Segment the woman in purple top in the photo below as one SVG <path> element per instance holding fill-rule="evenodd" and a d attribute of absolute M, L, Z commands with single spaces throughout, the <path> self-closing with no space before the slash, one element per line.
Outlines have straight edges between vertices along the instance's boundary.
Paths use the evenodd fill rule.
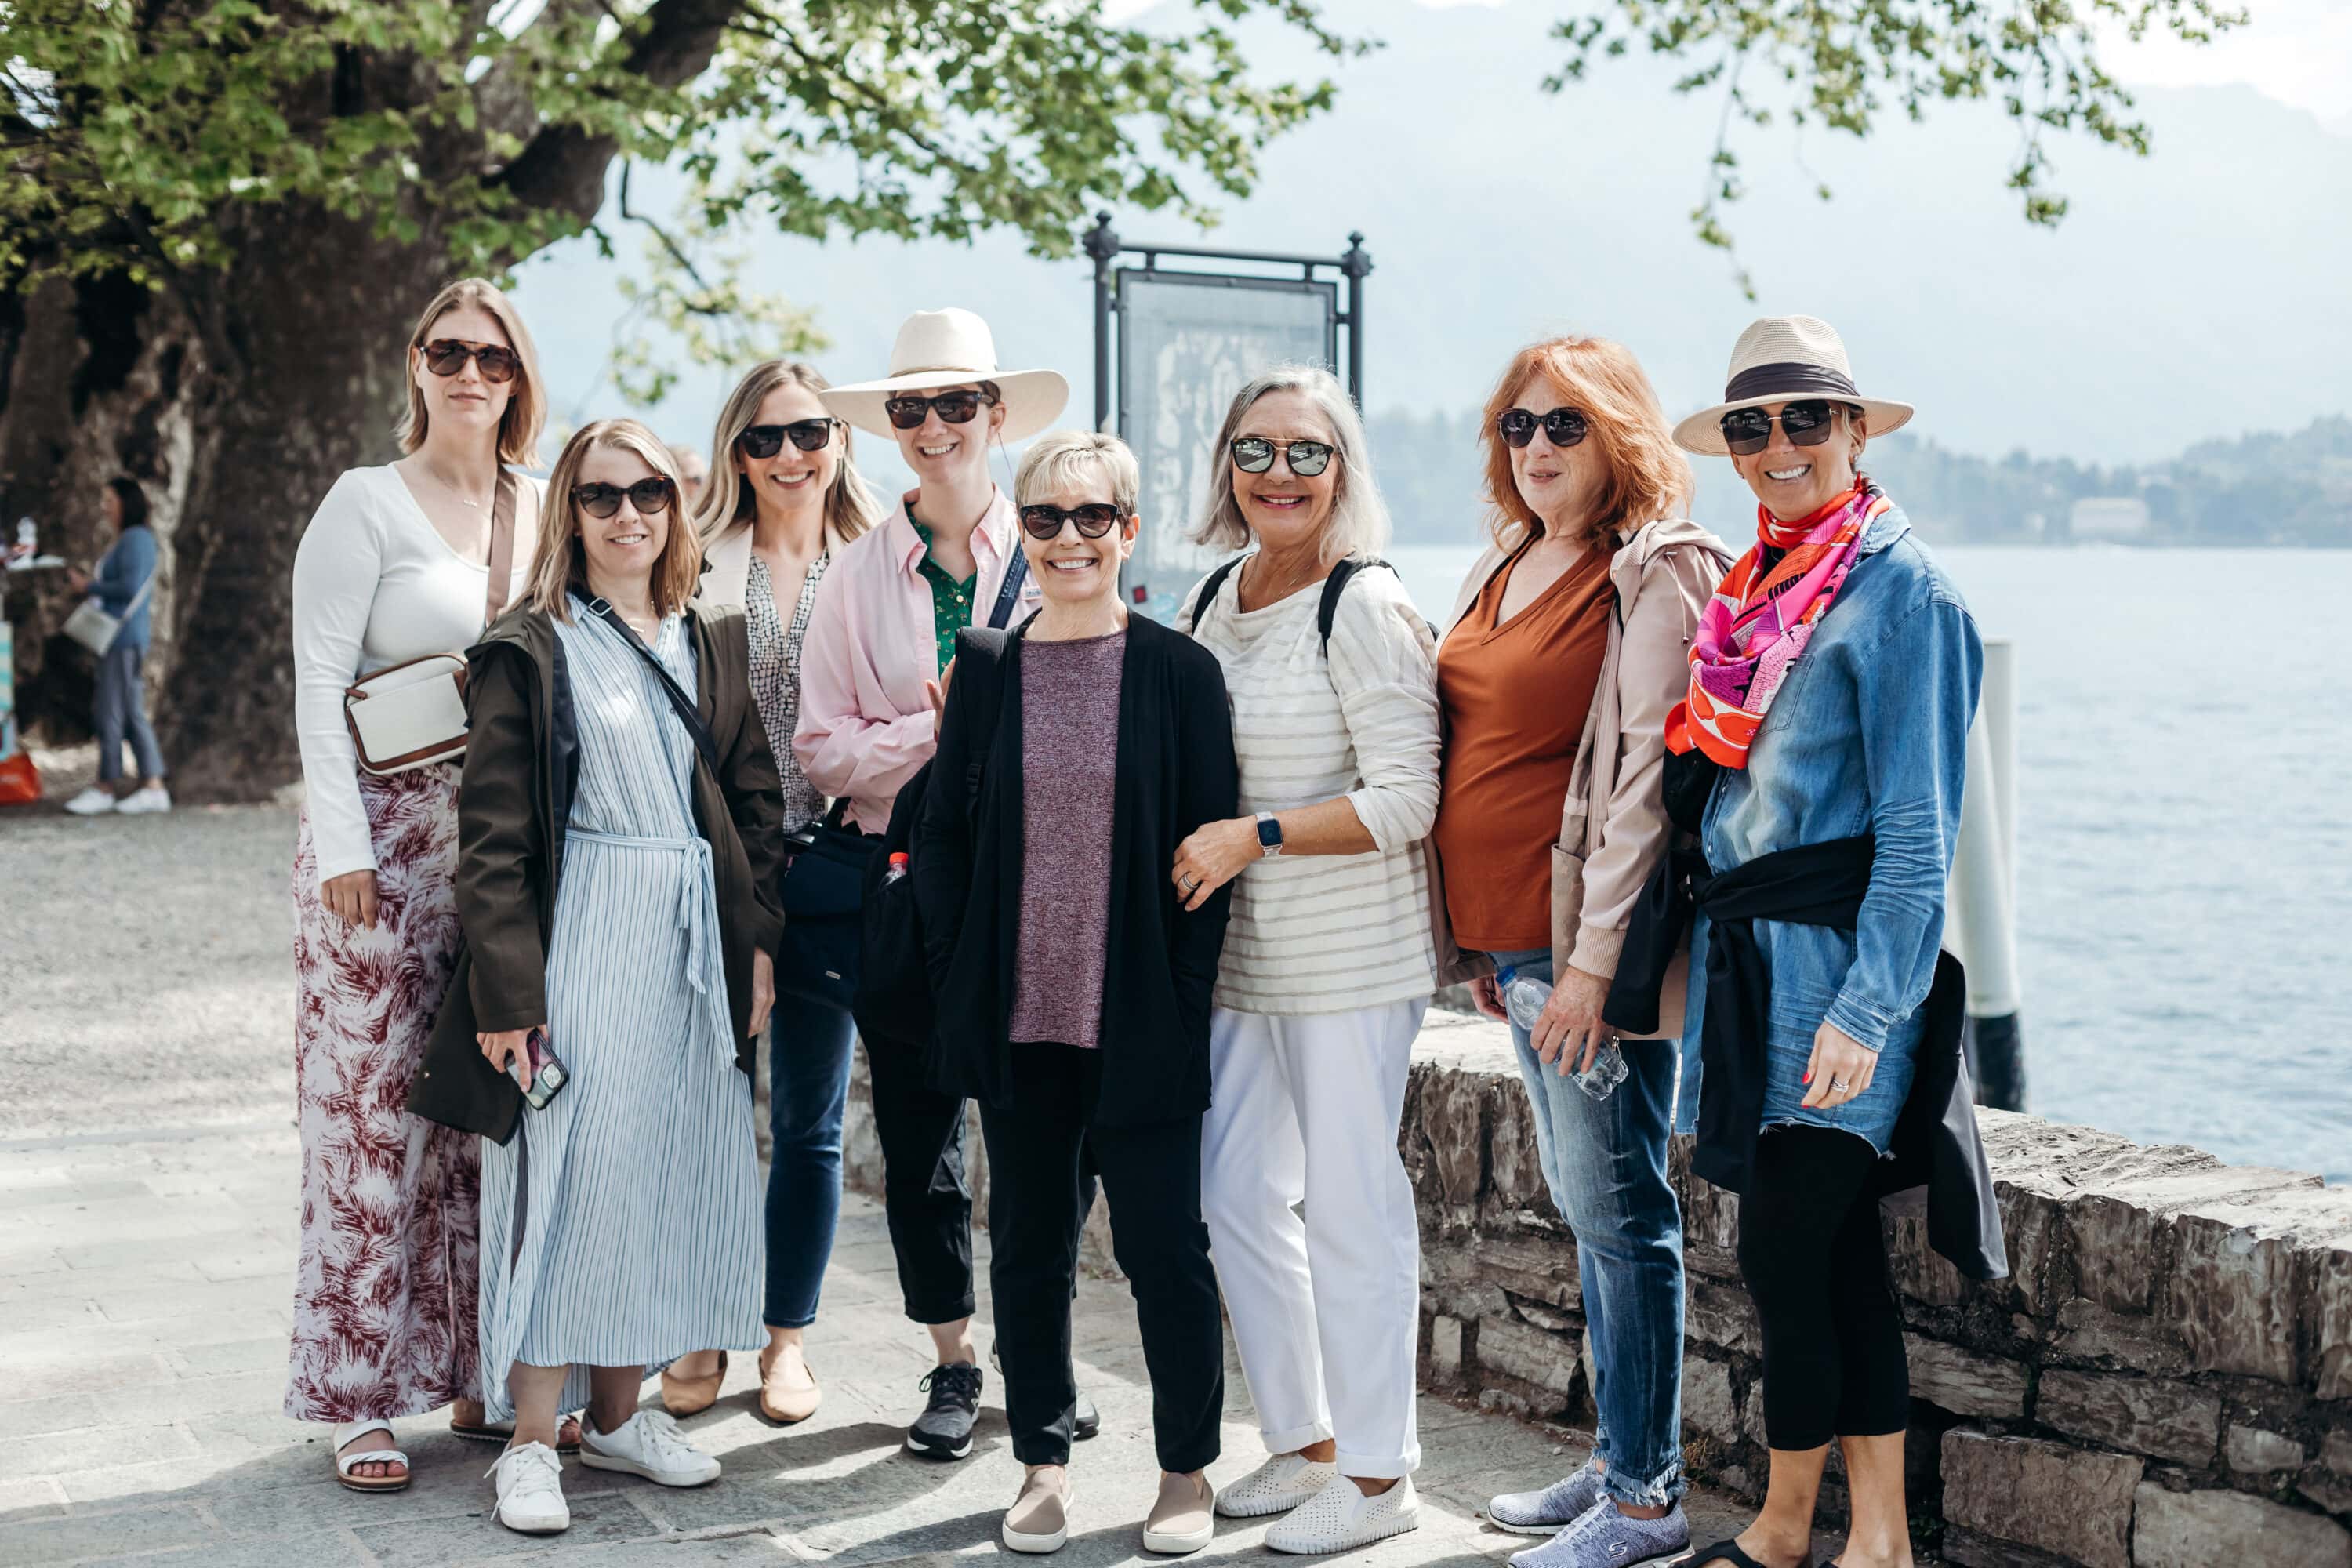
<path fill-rule="evenodd" d="M 1147 1551 L 1191 1552 L 1209 1543 L 1213 1497 L 1202 1471 L 1218 1456 L 1223 1395 L 1223 1327 L 1200 1202 L 1201 1124 L 1209 1101 L 1209 999 L 1223 943 L 1228 891 L 1220 888 L 1192 911 L 1171 870 L 1178 845 L 1197 827 L 1237 814 L 1237 775 L 1224 683 L 1215 658 L 1188 638 L 1125 609 L 1118 577 L 1140 527 L 1137 461 L 1115 437 L 1066 431 L 1043 437 L 1026 453 L 1014 483 L 1025 552 L 1044 607 L 1017 633 L 963 632 L 910 860 L 940 1018 L 933 1067 L 939 1089 L 978 1100 L 991 1166 L 992 1279 L 1013 1452 L 1027 1468 L 1002 1538 L 1015 1552 L 1051 1552 L 1066 1539 L 1075 1394 L 1068 1358 L 1082 1155 L 1095 1165 L 1108 1201 L 1116 1256 L 1132 1288 L 1154 1399 L 1154 1435 L 1163 1481 L 1142 1535 Z"/>

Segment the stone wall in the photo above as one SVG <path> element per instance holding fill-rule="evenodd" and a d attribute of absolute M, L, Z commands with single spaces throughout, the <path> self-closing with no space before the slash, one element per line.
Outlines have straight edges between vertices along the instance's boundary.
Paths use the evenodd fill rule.
<path fill-rule="evenodd" d="M 2101 1131 L 1986 1110 L 1979 1114 L 2008 1230 L 2011 1278 L 1973 1285 L 1926 1248 L 1924 1215 L 1889 1204 L 1885 1220 L 1908 1331 L 1913 1393 L 1909 1495 L 1921 1544 L 1970 1568 L 2352 1568 L 2352 1193 L 2296 1172 L 2231 1166 L 2184 1146 L 2145 1147 Z M 1501 1026 L 1433 1009 L 1417 1047 L 1401 1142 L 1423 1224 L 1423 1386 L 1528 1418 L 1589 1427 L 1592 1415 L 1574 1244 L 1544 1190 L 1526 1099 Z M 1758 1328 L 1735 1262 L 1738 1200 L 1691 1174 L 1679 1142 L 1673 1166 L 1685 1216 L 1688 1279 L 1683 1435 L 1693 1475 L 1755 1498 L 1766 1480 Z M 860 1052 L 845 1142 L 845 1176 L 857 1191 L 881 1192 Z M 1108 1231 L 1100 1205 L 1088 1223 L 1087 1260 L 1111 1272 Z M 1843 1513 L 1843 1491 L 1833 1451 L 1823 1512 Z M 975 1124 L 969 1138 L 984 1215 L 985 1176 Z"/>

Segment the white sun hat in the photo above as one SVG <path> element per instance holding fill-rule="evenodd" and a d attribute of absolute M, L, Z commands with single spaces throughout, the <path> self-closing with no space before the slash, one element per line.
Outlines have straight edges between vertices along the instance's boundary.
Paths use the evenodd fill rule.
<path fill-rule="evenodd" d="M 1677 445 L 1696 454 L 1729 455 L 1718 422 L 1734 409 L 1805 398 L 1822 398 L 1861 406 L 1869 436 L 1876 437 L 1898 428 L 1915 415 L 1912 404 L 1865 397 L 1855 387 L 1844 345 L 1836 331 L 1819 318 L 1799 315 L 1758 319 L 1742 332 L 1732 352 L 1723 402 L 1692 415 L 1675 425 L 1672 437 Z"/>
<path fill-rule="evenodd" d="M 829 411 L 860 430 L 887 437 L 895 435 L 883 405 L 890 396 L 986 381 L 996 384 L 1007 411 L 999 436 L 1008 442 L 1045 430 L 1061 413 L 1068 401 L 1069 384 L 1060 373 L 1049 370 L 1005 370 L 999 368 L 991 331 L 982 318 L 971 311 L 952 308 L 910 314 L 898 332 L 886 378 L 833 387 L 818 395 Z"/>

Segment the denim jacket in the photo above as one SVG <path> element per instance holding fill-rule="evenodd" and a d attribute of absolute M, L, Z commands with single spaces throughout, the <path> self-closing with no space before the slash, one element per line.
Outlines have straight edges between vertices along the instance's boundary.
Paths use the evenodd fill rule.
<path fill-rule="evenodd" d="M 125 617 L 125 612 L 158 566 L 159 549 L 155 534 L 144 524 L 124 529 L 99 563 L 92 577 L 90 592 L 108 614 L 123 618 L 119 645 L 143 649 L 151 646 L 151 602 L 140 604 L 135 613 Z"/>
<path fill-rule="evenodd" d="M 1774 851 L 1866 833 L 1875 837 L 1875 861 L 1855 931 L 1760 921 L 1756 930 L 1771 971 L 1770 1047 L 1781 1051 L 1811 1039 L 1824 1018 L 1872 1050 L 1913 1048 L 1920 1032 L 1919 1010 L 1934 978 L 1965 782 L 1968 733 L 1977 703 L 1982 668 L 1981 640 L 1958 591 L 1895 508 L 1866 529 L 1856 563 L 1780 690 L 1751 747 L 1747 768 L 1724 772 L 1705 814 L 1702 837 L 1706 862 L 1718 872 Z M 1694 926 L 1685 1017 L 1680 1128 L 1695 1126 L 1708 924 L 1703 913 Z"/>

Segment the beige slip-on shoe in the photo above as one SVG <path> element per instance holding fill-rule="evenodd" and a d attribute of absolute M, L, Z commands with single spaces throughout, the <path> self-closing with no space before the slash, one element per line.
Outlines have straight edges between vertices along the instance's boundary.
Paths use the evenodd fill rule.
<path fill-rule="evenodd" d="M 1073 1492 L 1066 1467 L 1042 1467 L 1027 1473 L 1016 1500 L 1004 1516 L 1001 1534 L 1003 1544 L 1013 1552 L 1041 1555 L 1060 1550 L 1067 1539 L 1067 1513 Z"/>
<path fill-rule="evenodd" d="M 809 1380 L 804 1387 L 785 1384 L 777 1373 L 777 1364 L 782 1358 L 762 1351 L 758 1363 L 761 1380 L 759 1399 L 760 1410 L 767 1419 L 779 1425 L 793 1425 L 807 1420 L 820 1408 L 824 1394 L 814 1372 L 802 1358 L 802 1369 Z"/>
<path fill-rule="evenodd" d="M 719 1351 L 718 1369 L 713 1374 L 698 1378 L 688 1378 L 676 1375 L 666 1367 L 659 1375 L 661 1396 L 666 1411 L 673 1417 L 681 1418 L 691 1416 L 709 1408 L 716 1401 L 728 1371 L 728 1352 Z"/>
<path fill-rule="evenodd" d="M 1146 1552 L 1181 1555 L 1202 1549 L 1213 1541 L 1215 1492 L 1204 1477 L 1163 1473 L 1158 1496 L 1146 1521 L 1141 1541 Z"/>

